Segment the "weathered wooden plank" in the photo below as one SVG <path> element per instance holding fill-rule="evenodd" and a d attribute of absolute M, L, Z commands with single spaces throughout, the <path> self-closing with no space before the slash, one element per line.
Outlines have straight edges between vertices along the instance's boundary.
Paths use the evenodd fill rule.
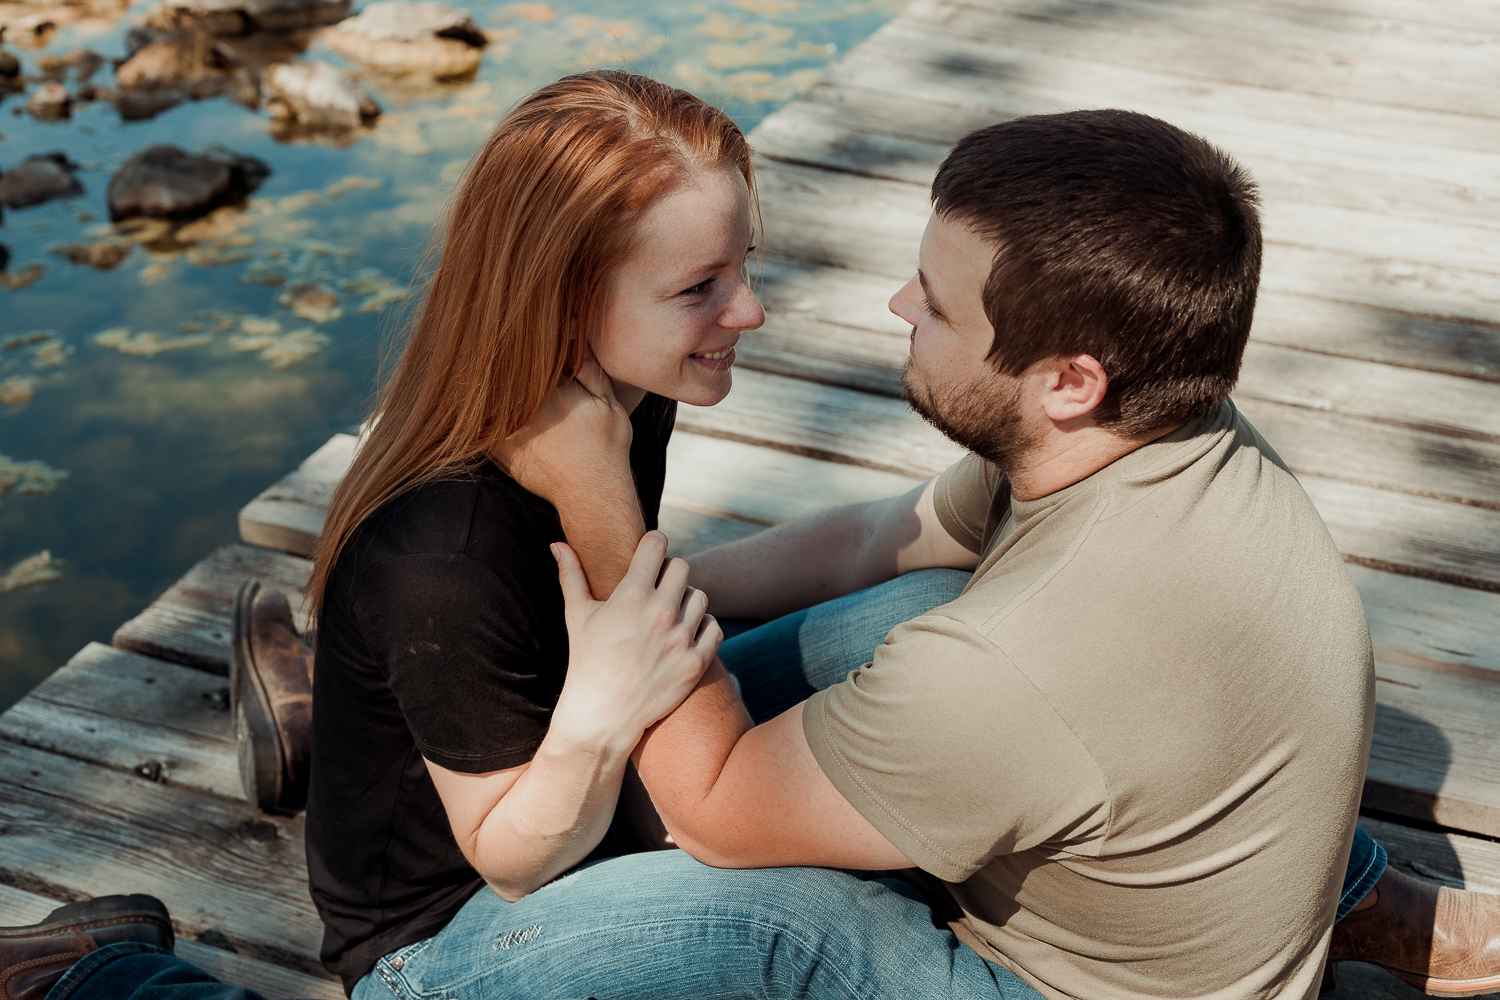
<path fill-rule="evenodd" d="M 1500 683 L 1500 644 L 1495 641 L 1500 624 L 1500 594 L 1371 569 L 1349 564 L 1347 568 L 1359 591 L 1369 623 L 1377 661 L 1428 669 Z"/>
<path fill-rule="evenodd" d="M 223 982 L 249 988 L 268 1000 L 283 1000 L 287 998 L 311 998 L 315 1000 L 345 1000 L 341 984 L 331 977 L 318 977 L 258 960 L 188 938 L 179 936 L 174 949 L 176 955 Z M 18 926 L 41 921 L 53 910 L 64 903 L 78 901 L 73 899 L 56 900 L 0 884 L 0 908 L 5 924 Z"/>
<path fill-rule="evenodd" d="M 708 548 L 747 537 L 763 529 L 763 525 L 663 504 L 661 511 L 659 527 L 668 537 L 670 554 L 679 557 L 687 557 Z"/>
<path fill-rule="evenodd" d="M 248 806 L 36 749 L 0 740 L 0 800 L 7 805 L 0 819 L 0 883 L 55 898 L 78 898 L 115 893 L 145 892 L 165 902 L 184 937 L 194 938 L 211 928 L 219 928 L 243 955 L 316 975 L 322 971 L 316 955 L 323 931 L 307 893 L 302 820 L 266 816 Z"/>
<path fill-rule="evenodd" d="M 1490 591 L 1500 591 L 1500 512 L 1298 473 L 1298 478 L 1327 525 L 1345 559 L 1357 564 Z"/>
<path fill-rule="evenodd" d="M 734 388 L 725 400 L 712 407 L 680 406 L 676 427 L 696 434 L 770 447 L 811 457 L 921 477 L 934 476 L 962 457 L 965 451 L 916 416 L 902 400 L 751 370 L 738 370 L 734 377 Z"/>
<path fill-rule="evenodd" d="M 237 767 L 228 691 L 222 679 L 193 669 L 92 643 L 0 717 L 0 738 L 89 761 L 156 781 L 243 802 L 244 794 Z"/>
<path fill-rule="evenodd" d="M 664 497 L 676 506 L 768 526 L 836 505 L 899 495 L 921 485 L 927 477 L 906 475 L 853 465 L 821 461 L 798 454 L 686 433 L 672 436 Z"/>
<path fill-rule="evenodd" d="M 1500 188 L 1500 154 L 1426 149 L 1375 139 L 1330 140 L 1328 131 L 1201 114 L 1170 115 L 1175 124 L 1211 137 L 1250 169 L 1268 205 L 1281 206 L 1295 219 L 1303 205 L 1322 205 L 1383 218 L 1394 214 L 1413 221 L 1442 223 L 1455 220 L 1490 233 L 1500 231 L 1500 212 L 1492 202 Z M 1058 110 L 1055 99 L 1034 104 L 1012 99 L 1008 90 L 994 94 L 994 104 L 981 108 L 939 108 L 892 93 L 871 93 L 859 88 L 834 89 L 824 86 L 768 117 L 754 132 L 757 151 L 766 157 L 929 186 L 937 167 L 958 137 L 976 128 L 1029 113 Z"/>
<path fill-rule="evenodd" d="M 1404 108 L 1460 112 L 1492 119 L 1495 108 L 1483 98 L 1497 81 L 1491 37 L 1470 28 L 1470 36 L 1484 40 L 1478 45 L 1454 44 L 1453 32 L 1412 27 L 1400 32 L 1378 30 L 1379 21 L 1324 7 L 1323 19 L 1336 18 L 1333 25 L 1319 25 L 1319 18 L 1286 19 L 1244 14 L 1234 5 L 1114 2 L 1037 8 L 1033 5 L 990 3 L 972 5 L 941 0 L 919 0 L 910 11 L 912 24 L 949 33 L 957 39 L 1004 39 L 1038 53 L 1168 73 L 1180 77 L 1269 89 L 1288 90 L 1331 99 L 1350 99 Z"/>
<path fill-rule="evenodd" d="M 1431 831 L 1372 816 L 1361 816 L 1360 823 L 1387 851 L 1391 864 L 1414 876 L 1449 886 L 1500 895 L 1500 843 L 1450 832 Z"/>
<path fill-rule="evenodd" d="M 222 675 L 227 675 L 233 598 L 242 579 L 255 578 L 287 594 L 300 630 L 306 632 L 308 623 L 300 596 L 311 574 L 312 563 L 305 558 L 254 546 L 231 544 L 216 549 L 140 613 L 116 629 L 111 643 L 119 648 Z M 318 507 L 312 502 L 296 507 L 305 516 Z M 331 464 L 323 468 L 324 474 L 334 470 Z M 279 500 L 277 510 L 289 506 Z"/>
<path fill-rule="evenodd" d="M 1494 752 L 1500 738 L 1500 685 L 1495 681 L 1405 666 L 1385 661 L 1378 664 L 1376 727 L 1363 799 L 1364 808 L 1420 818 L 1456 829 L 1500 837 L 1500 756 Z"/>
<path fill-rule="evenodd" d="M 1238 407 L 1295 471 L 1433 498 L 1500 510 L 1500 443 L 1468 440 L 1307 407 L 1279 404 L 1240 393 L 1236 398 Z"/>
<path fill-rule="evenodd" d="M 259 495 L 241 510 L 239 516 L 240 535 L 245 542 L 304 556 L 313 555 L 331 492 L 352 460 L 357 438 L 346 433 L 334 436 L 298 467 Z"/>
<path fill-rule="evenodd" d="M 938 114 L 943 106 L 973 107 L 994 100 L 997 93 L 1030 95 L 1052 101 L 1044 110 L 1062 110 L 1072 107 L 1125 106 L 1157 114 L 1165 110 L 1178 114 L 1200 108 L 1241 115 L 1250 120 L 1316 128 L 1320 124 L 1331 133 L 1401 141 L 1403 132 L 1411 143 L 1485 152 L 1500 151 L 1500 139 L 1471 114 L 1453 108 L 1414 108 L 1344 96 L 1334 99 L 1293 86 L 1259 86 L 1217 76 L 1210 81 L 1180 72 L 1175 58 L 1157 64 L 1079 57 L 1059 46 L 1049 49 L 1036 43 L 1027 31 L 976 37 L 956 35 L 922 16 L 915 4 L 825 73 L 828 86 L 888 90 L 931 103 Z M 1129 59 L 1129 38 L 1114 36 L 1124 59 Z"/>

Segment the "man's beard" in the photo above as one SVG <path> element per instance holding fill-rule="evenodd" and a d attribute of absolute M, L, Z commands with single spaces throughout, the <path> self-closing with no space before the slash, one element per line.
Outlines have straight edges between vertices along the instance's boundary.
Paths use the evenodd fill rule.
<path fill-rule="evenodd" d="M 1020 458 L 1033 447 L 1035 435 L 1026 431 L 1022 415 L 1020 380 L 1005 378 L 998 373 L 976 377 L 940 393 L 919 373 L 915 375 L 909 358 L 901 371 L 902 396 L 920 416 L 950 439 L 1009 472 L 1016 468 Z"/>

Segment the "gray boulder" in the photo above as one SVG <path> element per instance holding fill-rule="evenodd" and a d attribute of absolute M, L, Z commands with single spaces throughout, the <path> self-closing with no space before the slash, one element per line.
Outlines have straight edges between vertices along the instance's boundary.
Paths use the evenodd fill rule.
<path fill-rule="evenodd" d="M 257 158 L 240 155 L 215 146 L 198 154 L 190 154 L 175 146 L 163 144 L 150 147 L 131 156 L 111 180 L 106 194 L 112 220 L 138 216 L 185 220 L 203 215 L 222 205 L 240 201 L 257 188 L 271 172 L 270 166 Z"/>
<path fill-rule="evenodd" d="M 33 91 L 27 103 L 27 110 L 36 118 L 42 120 L 55 120 L 70 117 L 72 98 L 64 84 L 54 81 L 46 81 L 39 84 Z"/>
<path fill-rule="evenodd" d="M 165 0 L 148 13 L 148 23 L 164 27 L 192 27 L 220 36 L 244 34 L 256 30 L 281 31 L 332 24 L 349 16 L 351 0 Z"/>
<path fill-rule="evenodd" d="M 75 175 L 78 165 L 73 163 L 60 151 L 30 157 L 0 175 L 0 204 L 13 208 L 22 208 L 61 198 L 76 197 L 85 192 Z"/>
<path fill-rule="evenodd" d="M 463 76 L 478 66 L 487 39 L 474 23 L 468 11 L 432 0 L 376 0 L 365 7 L 359 14 L 323 31 L 319 37 L 326 45 L 349 58 L 382 71 L 395 74 L 418 74 L 442 77 Z"/>
<path fill-rule="evenodd" d="M 279 63 L 270 67 L 264 77 L 268 111 L 274 119 L 314 129 L 347 130 L 372 121 L 380 115 L 379 105 L 346 74 L 325 62 L 313 61 L 301 63 Z"/>

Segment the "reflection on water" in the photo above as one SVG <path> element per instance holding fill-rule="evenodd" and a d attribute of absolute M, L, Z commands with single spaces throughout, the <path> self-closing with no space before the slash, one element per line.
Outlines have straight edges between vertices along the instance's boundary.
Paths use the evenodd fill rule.
<path fill-rule="evenodd" d="M 127 32 L 154 18 L 147 4 L 116 8 L 96 3 L 32 8 L 0 2 L 7 52 L 18 57 L 27 87 L 0 100 L 0 169 L 55 150 L 77 165 L 83 195 L 5 212 L 0 238 L 11 256 L 0 276 L 0 709 L 12 703 L 89 640 L 102 640 L 215 546 L 235 539 L 236 510 L 337 430 L 350 430 L 367 405 L 382 338 L 402 314 L 408 280 L 445 193 L 491 122 L 514 100 L 557 75 L 588 67 L 625 66 L 661 77 L 721 103 L 745 129 L 814 82 L 826 64 L 886 20 L 904 0 L 619 0 L 464 4 L 487 43 L 479 69 L 462 81 L 383 77 L 339 55 L 312 33 L 231 38 L 226 43 L 246 64 L 264 66 L 276 59 L 320 60 L 342 69 L 383 109 L 373 123 L 329 140 L 303 127 L 290 100 L 254 111 L 244 105 L 243 78 L 226 71 L 214 87 L 123 93 L 114 100 L 76 101 L 87 77 L 106 96 L 114 62 L 127 56 Z M 274 171 L 246 205 L 222 208 L 182 227 L 155 221 L 110 225 L 104 190 L 127 156 L 156 142 L 196 150 L 214 144 L 267 161 Z M 59 95 L 44 80 L 59 81 L 75 99 L 67 118 L 42 103 Z M 213 62 L 199 51 L 195 71 Z"/>

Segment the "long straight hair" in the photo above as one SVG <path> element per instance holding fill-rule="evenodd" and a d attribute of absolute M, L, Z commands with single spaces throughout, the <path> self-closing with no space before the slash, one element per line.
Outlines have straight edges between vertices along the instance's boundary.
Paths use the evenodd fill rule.
<path fill-rule="evenodd" d="M 582 361 L 587 339 L 603 314 L 610 276 L 634 249 L 637 223 L 643 213 L 693 170 L 732 165 L 743 175 L 755 200 L 751 151 L 742 133 L 726 114 L 686 92 L 630 72 L 598 71 L 565 77 L 525 98 L 493 130 L 454 194 L 428 253 L 438 255 L 425 299 L 393 371 L 378 398 L 366 438 L 331 498 L 307 595 L 315 623 L 336 563 L 360 523 L 404 491 L 477 467 L 491 444 L 525 425 L 552 389 L 573 376 Z"/>

